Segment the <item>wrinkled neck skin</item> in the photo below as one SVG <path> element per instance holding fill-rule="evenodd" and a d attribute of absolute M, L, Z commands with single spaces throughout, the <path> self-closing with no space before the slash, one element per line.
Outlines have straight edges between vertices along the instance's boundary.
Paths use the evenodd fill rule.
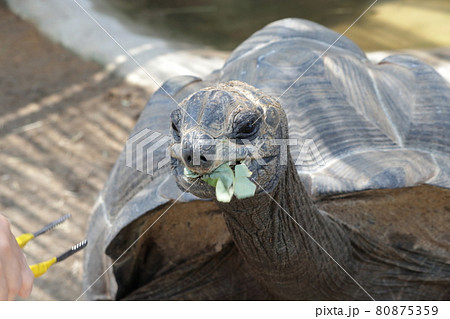
<path fill-rule="evenodd" d="M 253 276 L 268 288 L 275 299 L 301 300 L 329 298 L 334 295 L 339 295 L 343 285 L 348 283 L 348 277 L 324 251 L 309 237 L 308 233 L 340 264 L 348 271 L 352 272 L 350 260 L 350 246 L 348 238 L 340 226 L 316 208 L 301 182 L 290 155 L 287 167 L 277 186 L 269 195 L 265 193 L 254 197 L 242 200 L 233 199 L 229 204 L 219 203 L 223 211 L 228 228 L 243 257 L 250 267 Z M 288 212 L 296 222 L 290 219 Z"/>

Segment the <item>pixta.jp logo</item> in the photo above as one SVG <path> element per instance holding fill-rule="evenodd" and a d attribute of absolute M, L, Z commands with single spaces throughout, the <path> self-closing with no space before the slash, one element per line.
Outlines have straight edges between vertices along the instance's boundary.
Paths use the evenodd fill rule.
<path fill-rule="evenodd" d="M 159 169 L 170 163 L 170 137 L 149 129 L 144 129 L 127 140 L 125 149 L 126 159 L 126 166 L 148 174 L 153 176 L 155 169 Z"/>
<path fill-rule="evenodd" d="M 262 154 L 261 146 L 266 143 L 270 145 L 279 147 L 279 165 L 286 165 L 288 156 L 289 148 L 291 148 L 292 154 L 299 154 L 293 159 L 296 166 L 302 166 L 308 163 L 308 165 L 325 166 L 324 161 L 316 145 L 312 139 L 305 139 L 300 141 L 296 139 L 291 138 L 289 139 L 273 139 L 265 141 L 260 139 L 256 141 L 240 140 L 241 147 L 236 147 L 236 140 L 222 139 L 215 140 L 213 139 L 199 139 L 194 142 L 193 157 L 192 161 L 194 165 L 199 165 L 201 156 L 208 156 L 210 160 L 218 160 L 224 162 L 233 162 L 243 154 L 257 161 L 259 165 L 268 165 L 264 161 Z M 153 175 L 155 171 L 170 163 L 170 148 L 171 138 L 158 132 L 147 128 L 132 136 L 126 143 L 125 151 L 126 161 L 126 166 L 148 174 Z M 214 154 L 201 154 L 200 146 L 213 145 L 215 150 Z"/>

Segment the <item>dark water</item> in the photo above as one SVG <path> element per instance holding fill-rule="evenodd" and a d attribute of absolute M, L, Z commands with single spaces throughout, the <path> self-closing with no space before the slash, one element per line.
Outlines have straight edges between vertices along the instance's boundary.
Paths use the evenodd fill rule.
<path fill-rule="evenodd" d="M 137 0 L 133 1 L 121 0 L 110 0 L 109 3 L 139 23 L 147 25 L 153 30 L 157 30 L 161 36 L 197 43 L 209 45 L 219 49 L 229 50 L 234 48 L 254 32 L 269 23 L 282 18 L 295 17 L 308 19 L 330 27 L 339 23 L 348 21 L 348 26 L 365 10 L 372 4 L 375 0 L 191 0 L 187 1 L 177 0 Z M 379 0 L 378 3 L 387 2 Z M 373 14 L 369 11 L 367 15 Z"/>
<path fill-rule="evenodd" d="M 127 24 L 135 32 L 197 44 L 208 45 L 217 49 L 231 50 L 256 31 L 267 24 L 276 20 L 289 17 L 303 18 L 320 23 L 340 33 L 344 32 L 376 0 L 184 0 L 98 0 L 94 2 L 100 10 L 109 10 L 110 14 L 124 16 L 132 22 Z M 450 0 L 378 0 L 376 4 L 345 34 L 366 51 L 418 48 L 450 47 Z"/>

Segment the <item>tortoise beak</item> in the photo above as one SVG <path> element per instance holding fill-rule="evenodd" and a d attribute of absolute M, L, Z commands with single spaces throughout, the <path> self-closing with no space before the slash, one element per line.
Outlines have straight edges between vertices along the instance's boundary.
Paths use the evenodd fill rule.
<path fill-rule="evenodd" d="M 223 162 L 220 156 L 216 156 L 216 147 L 214 139 L 209 139 L 209 143 L 202 144 L 199 139 L 183 139 L 182 143 L 175 143 L 170 146 L 170 156 L 182 164 L 192 172 L 199 175 L 209 174 L 222 164 Z M 200 140 L 204 142 L 204 139 Z"/>
<path fill-rule="evenodd" d="M 198 130 L 194 130 L 189 132 L 182 137 L 181 146 L 181 158 L 186 168 L 198 174 L 207 174 L 213 171 L 217 166 L 217 162 L 218 160 L 216 152 L 216 140 L 205 132 Z"/>

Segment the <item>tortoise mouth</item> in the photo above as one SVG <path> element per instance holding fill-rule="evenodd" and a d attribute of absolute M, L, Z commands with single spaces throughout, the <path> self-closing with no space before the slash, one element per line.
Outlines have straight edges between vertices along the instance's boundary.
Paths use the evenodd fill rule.
<path fill-rule="evenodd" d="M 242 159 L 229 163 L 234 175 L 236 165 L 245 164 L 252 174 L 250 179 L 256 186 L 255 195 L 272 191 L 278 180 L 278 174 L 271 174 L 274 170 L 275 165 L 277 165 L 277 156 L 268 156 L 257 160 L 250 158 Z M 183 191 L 187 191 L 199 198 L 210 199 L 216 198 L 216 192 L 214 187 L 207 183 L 204 179 L 204 177 L 212 173 L 219 165 L 209 173 L 205 174 L 190 172 L 194 174 L 186 174 L 186 167 L 182 160 L 172 157 L 172 171 L 175 177 L 178 187 Z"/>
<path fill-rule="evenodd" d="M 216 170 L 220 165 L 216 167 L 215 167 L 210 171 L 212 172 L 204 173 L 199 173 L 191 171 L 185 166 L 184 167 L 184 175 L 188 180 L 192 180 L 194 181 L 198 179 L 204 178 L 204 177 L 209 175 L 215 172 Z M 236 165 L 244 164 L 244 161 L 241 161 L 239 160 L 233 163 L 228 163 L 228 165 L 234 174 Z M 186 171 L 187 170 L 190 172 L 186 173 Z M 222 163 L 225 164 L 227 163 Z"/>

